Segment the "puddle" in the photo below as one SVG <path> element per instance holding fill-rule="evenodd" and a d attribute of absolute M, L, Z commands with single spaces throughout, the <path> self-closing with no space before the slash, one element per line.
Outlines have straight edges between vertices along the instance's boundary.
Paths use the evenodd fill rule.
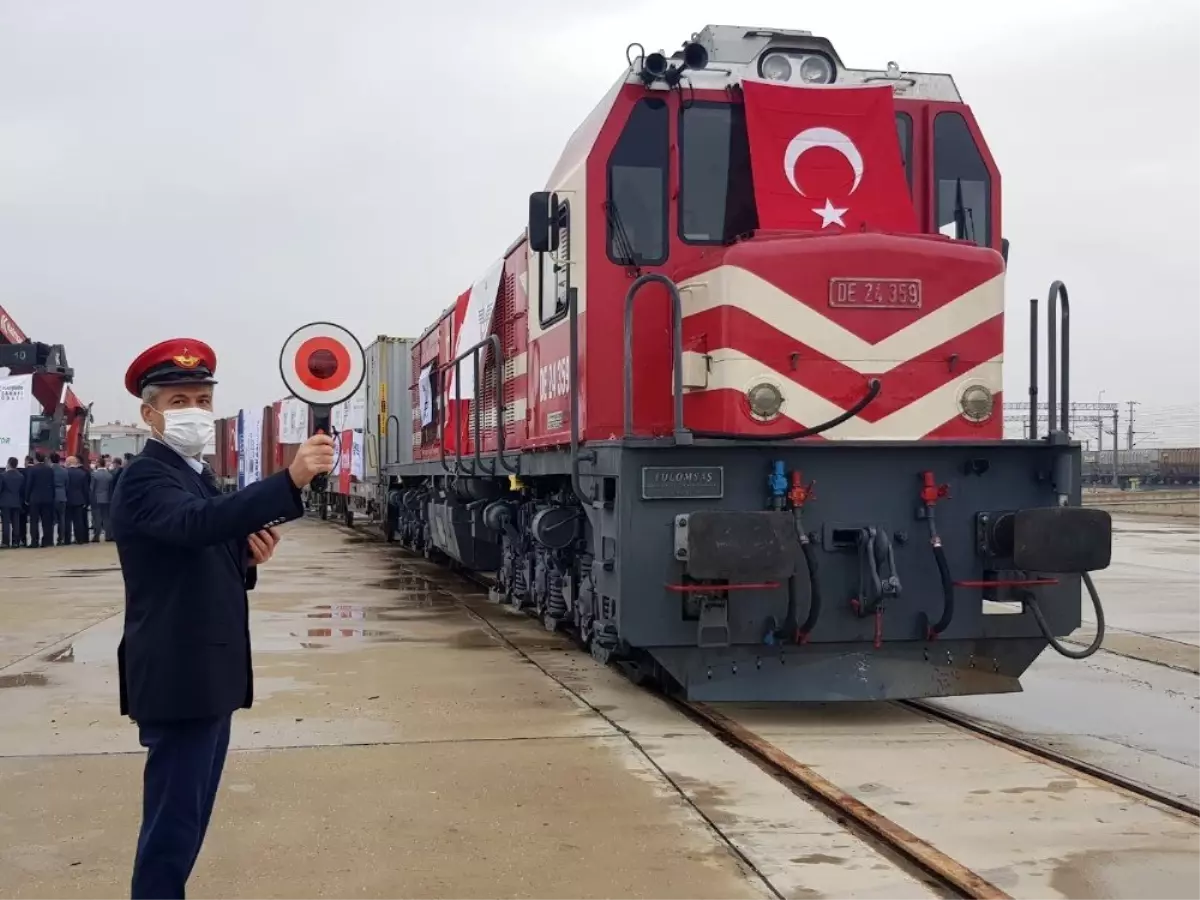
<path fill-rule="evenodd" d="M 78 635 L 66 646 L 48 652 L 42 655 L 41 660 L 51 663 L 72 663 L 82 665 L 100 663 L 117 664 L 117 649 L 121 636 L 121 622 L 103 624 Z"/>
<path fill-rule="evenodd" d="M 400 641 L 405 639 L 401 634 L 391 631 L 372 629 L 348 628 L 308 628 L 303 635 L 297 632 L 290 632 L 292 637 L 326 638 L 369 638 L 390 641 Z"/>
<path fill-rule="evenodd" d="M 55 577 L 77 578 L 94 577 L 102 574 L 121 571 L 119 567 L 102 567 L 98 568 L 87 568 L 65 569 L 55 573 Z"/>
<path fill-rule="evenodd" d="M 430 593 L 435 590 L 426 576 L 407 574 L 402 574 L 388 577 L 367 583 L 367 587 L 411 593 Z"/>
<path fill-rule="evenodd" d="M 0 675 L 0 689 L 5 688 L 27 686 L 44 686 L 48 684 L 48 679 L 46 675 L 39 673 L 18 673 L 7 675 Z"/>

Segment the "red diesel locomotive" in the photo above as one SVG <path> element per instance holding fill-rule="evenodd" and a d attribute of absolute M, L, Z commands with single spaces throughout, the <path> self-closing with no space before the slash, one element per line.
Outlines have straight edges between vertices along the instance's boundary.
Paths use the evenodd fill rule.
<path fill-rule="evenodd" d="M 829 41 L 805 32 L 708 25 L 673 55 L 640 51 L 568 142 L 543 191 L 531 195 L 526 232 L 412 346 L 412 458 L 391 463 L 389 533 L 411 548 L 470 570 L 495 573 L 494 599 L 540 615 L 547 627 L 569 629 L 594 655 L 703 699 L 869 699 L 1020 690 L 1018 677 L 1044 649 L 1080 625 L 1082 585 L 1100 608 L 1087 573 L 1108 565 L 1112 525 L 1104 512 L 1080 509 L 1080 449 L 1057 423 L 1043 440 L 1005 441 L 1001 406 L 1007 243 L 1002 236 L 1000 177 L 978 124 L 949 75 L 847 68 Z M 1067 291 L 1056 282 L 1049 309 L 1050 404 L 1068 408 Z"/>

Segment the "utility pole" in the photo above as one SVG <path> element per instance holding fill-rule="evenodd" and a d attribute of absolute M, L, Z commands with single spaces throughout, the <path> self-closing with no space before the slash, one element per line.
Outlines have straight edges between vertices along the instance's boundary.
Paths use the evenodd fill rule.
<path fill-rule="evenodd" d="M 1116 487 L 1120 487 L 1119 472 L 1119 408 L 1114 408 L 1112 412 L 1113 420 L 1113 463 L 1112 486 Z"/>
<path fill-rule="evenodd" d="M 1134 406 L 1137 405 L 1137 401 L 1128 401 L 1129 411 L 1128 433 L 1127 440 L 1127 450 L 1132 450 L 1134 441 Z"/>

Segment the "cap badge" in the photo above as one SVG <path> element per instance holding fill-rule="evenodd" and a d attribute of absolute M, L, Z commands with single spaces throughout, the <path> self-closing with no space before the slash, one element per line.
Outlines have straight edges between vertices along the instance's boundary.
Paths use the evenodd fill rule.
<path fill-rule="evenodd" d="M 199 357 L 190 355 L 186 349 L 182 354 L 173 357 L 173 361 L 181 367 L 187 369 L 191 369 L 196 367 L 200 361 Z"/>

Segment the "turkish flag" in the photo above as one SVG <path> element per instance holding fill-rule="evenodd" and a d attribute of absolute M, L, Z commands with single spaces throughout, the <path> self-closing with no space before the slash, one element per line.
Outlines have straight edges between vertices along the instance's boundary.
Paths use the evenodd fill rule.
<path fill-rule="evenodd" d="M 917 231 L 916 215 L 909 193 L 896 126 L 891 87 L 801 87 L 746 80 L 743 89 L 753 178 L 760 228 L 830 232 L 867 230 L 911 233 Z"/>

